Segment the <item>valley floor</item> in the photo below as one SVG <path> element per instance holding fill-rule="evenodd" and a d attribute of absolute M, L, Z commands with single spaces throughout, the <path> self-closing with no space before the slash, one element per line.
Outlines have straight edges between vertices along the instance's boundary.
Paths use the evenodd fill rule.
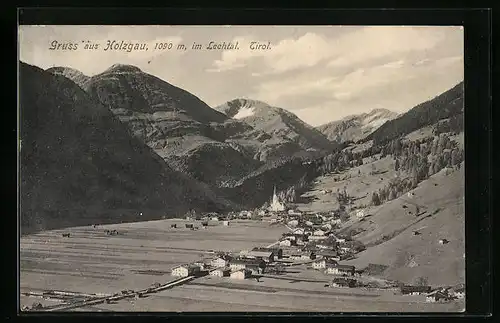
<path fill-rule="evenodd" d="M 53 290 L 83 293 L 114 294 L 126 289 L 137 290 L 150 287 L 154 283 L 165 283 L 176 279 L 170 275 L 170 269 L 176 265 L 210 257 L 213 250 L 238 251 L 271 244 L 287 229 L 282 226 L 253 221 L 232 221 L 230 227 L 211 222 L 208 228 L 194 231 L 184 228 L 185 220 L 163 220 L 157 221 L 90 227 L 82 227 L 42 232 L 21 238 L 20 263 L 20 293 Z M 440 304 L 425 303 L 425 296 L 403 296 L 388 290 L 341 289 L 323 286 L 332 278 L 313 270 L 304 265 L 296 266 L 281 278 L 262 277 L 259 282 L 251 278 L 240 281 L 227 278 L 202 277 L 185 284 L 137 299 L 124 299 L 111 304 L 102 304 L 74 309 L 74 311 L 196 311 L 317 312 L 355 312 L 359 311 L 376 312 L 425 312 L 460 311 L 464 306 L 459 302 Z M 22 295 L 20 299 L 21 308 L 38 302 L 47 307 L 61 304 L 51 300 Z M 117 236 L 109 236 L 104 233 L 106 229 L 119 231 Z M 169 228 L 172 223 L 177 223 L 178 229 Z M 62 233 L 70 233 L 70 237 L 62 237 Z"/>

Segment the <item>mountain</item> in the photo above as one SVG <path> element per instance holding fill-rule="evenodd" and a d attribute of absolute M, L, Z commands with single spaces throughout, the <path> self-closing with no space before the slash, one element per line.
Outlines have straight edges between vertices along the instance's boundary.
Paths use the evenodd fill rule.
<path fill-rule="evenodd" d="M 130 65 L 115 64 L 100 74 L 93 76 L 85 82 L 72 78 L 76 73 L 62 72 L 77 83 L 94 98 L 110 109 L 129 130 L 131 134 L 149 146 L 171 166 L 203 182 L 214 185 L 233 177 L 240 177 L 258 167 L 260 163 L 230 142 L 225 142 L 230 135 L 246 131 L 251 128 L 246 124 L 230 119 L 225 115 L 211 108 L 200 99 L 188 92 Z"/>
<path fill-rule="evenodd" d="M 266 160 L 277 158 L 285 154 L 292 155 L 301 151 L 312 151 L 331 150 L 336 146 L 331 142 L 321 133 L 301 120 L 294 114 L 284 109 L 271 106 L 261 101 L 245 99 L 236 99 L 225 103 L 214 108 L 229 117 L 249 124 L 253 130 L 242 133 L 237 136 L 233 137 L 239 144 L 253 146 L 258 148 L 253 150 L 255 154 L 254 158 L 265 161 Z"/>
<path fill-rule="evenodd" d="M 363 141 L 373 140 L 374 144 L 380 144 L 408 134 L 418 129 L 435 124 L 440 120 L 464 114 L 464 86 L 463 81 L 458 84 L 449 90 L 430 100 L 416 106 L 407 112 L 394 119 L 387 122 L 365 138 Z"/>
<path fill-rule="evenodd" d="M 51 67 L 53 68 L 48 68 L 46 71 L 53 74 L 61 75 L 70 79 L 78 85 L 83 88 L 84 88 L 89 81 L 90 77 L 75 69 L 66 67 Z"/>
<path fill-rule="evenodd" d="M 164 216 L 171 217 L 185 213 L 188 209 L 219 210 L 228 206 L 227 202 L 216 198 L 216 194 L 207 187 L 172 169 L 148 147 L 137 139 L 130 136 L 126 128 L 112 113 L 73 82 L 61 75 L 55 75 L 21 62 L 19 75 L 20 107 L 20 211 L 22 230 L 28 231 L 97 223 L 158 219 Z"/>
<path fill-rule="evenodd" d="M 330 140 L 336 142 L 357 141 L 367 136 L 384 124 L 386 122 L 395 118 L 398 114 L 392 111 L 385 109 L 375 109 L 371 111 L 372 112 L 349 116 L 337 121 L 332 122 L 316 127 L 316 129 L 325 135 Z"/>

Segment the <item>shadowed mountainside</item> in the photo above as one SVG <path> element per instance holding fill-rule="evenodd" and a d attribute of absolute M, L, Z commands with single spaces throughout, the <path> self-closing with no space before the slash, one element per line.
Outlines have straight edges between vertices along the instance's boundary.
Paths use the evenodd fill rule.
<path fill-rule="evenodd" d="M 39 230 L 84 224 L 142 220 L 179 215 L 191 208 L 207 210 L 218 210 L 227 206 L 225 201 L 218 201 L 214 193 L 207 187 L 168 167 L 163 160 L 138 140 L 130 136 L 125 128 L 108 109 L 93 99 L 74 83 L 65 77 L 52 74 L 20 62 L 20 124 L 21 220 L 23 231 Z"/>

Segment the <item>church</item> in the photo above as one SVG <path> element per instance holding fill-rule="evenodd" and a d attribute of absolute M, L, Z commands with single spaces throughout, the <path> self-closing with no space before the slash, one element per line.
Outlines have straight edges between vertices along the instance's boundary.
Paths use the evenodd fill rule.
<path fill-rule="evenodd" d="M 285 211 L 285 207 L 284 203 L 281 202 L 276 193 L 276 187 L 274 187 L 274 191 L 271 203 L 269 209 L 269 211 L 278 212 Z"/>

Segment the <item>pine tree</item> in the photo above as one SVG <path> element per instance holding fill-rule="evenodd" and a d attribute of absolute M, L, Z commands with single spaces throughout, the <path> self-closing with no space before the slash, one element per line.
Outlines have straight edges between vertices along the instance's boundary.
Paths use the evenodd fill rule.
<path fill-rule="evenodd" d="M 378 194 L 376 193 L 378 192 L 373 192 L 372 197 L 372 201 L 373 205 L 377 206 L 381 204 L 380 198 Z"/>
<path fill-rule="evenodd" d="M 388 199 L 391 200 L 395 199 L 396 197 L 396 193 L 394 189 L 392 188 L 391 187 Z"/>
<path fill-rule="evenodd" d="M 459 162 L 458 149 L 457 150 L 456 148 L 451 151 L 451 164 L 452 166 L 456 166 L 460 161 Z"/>

